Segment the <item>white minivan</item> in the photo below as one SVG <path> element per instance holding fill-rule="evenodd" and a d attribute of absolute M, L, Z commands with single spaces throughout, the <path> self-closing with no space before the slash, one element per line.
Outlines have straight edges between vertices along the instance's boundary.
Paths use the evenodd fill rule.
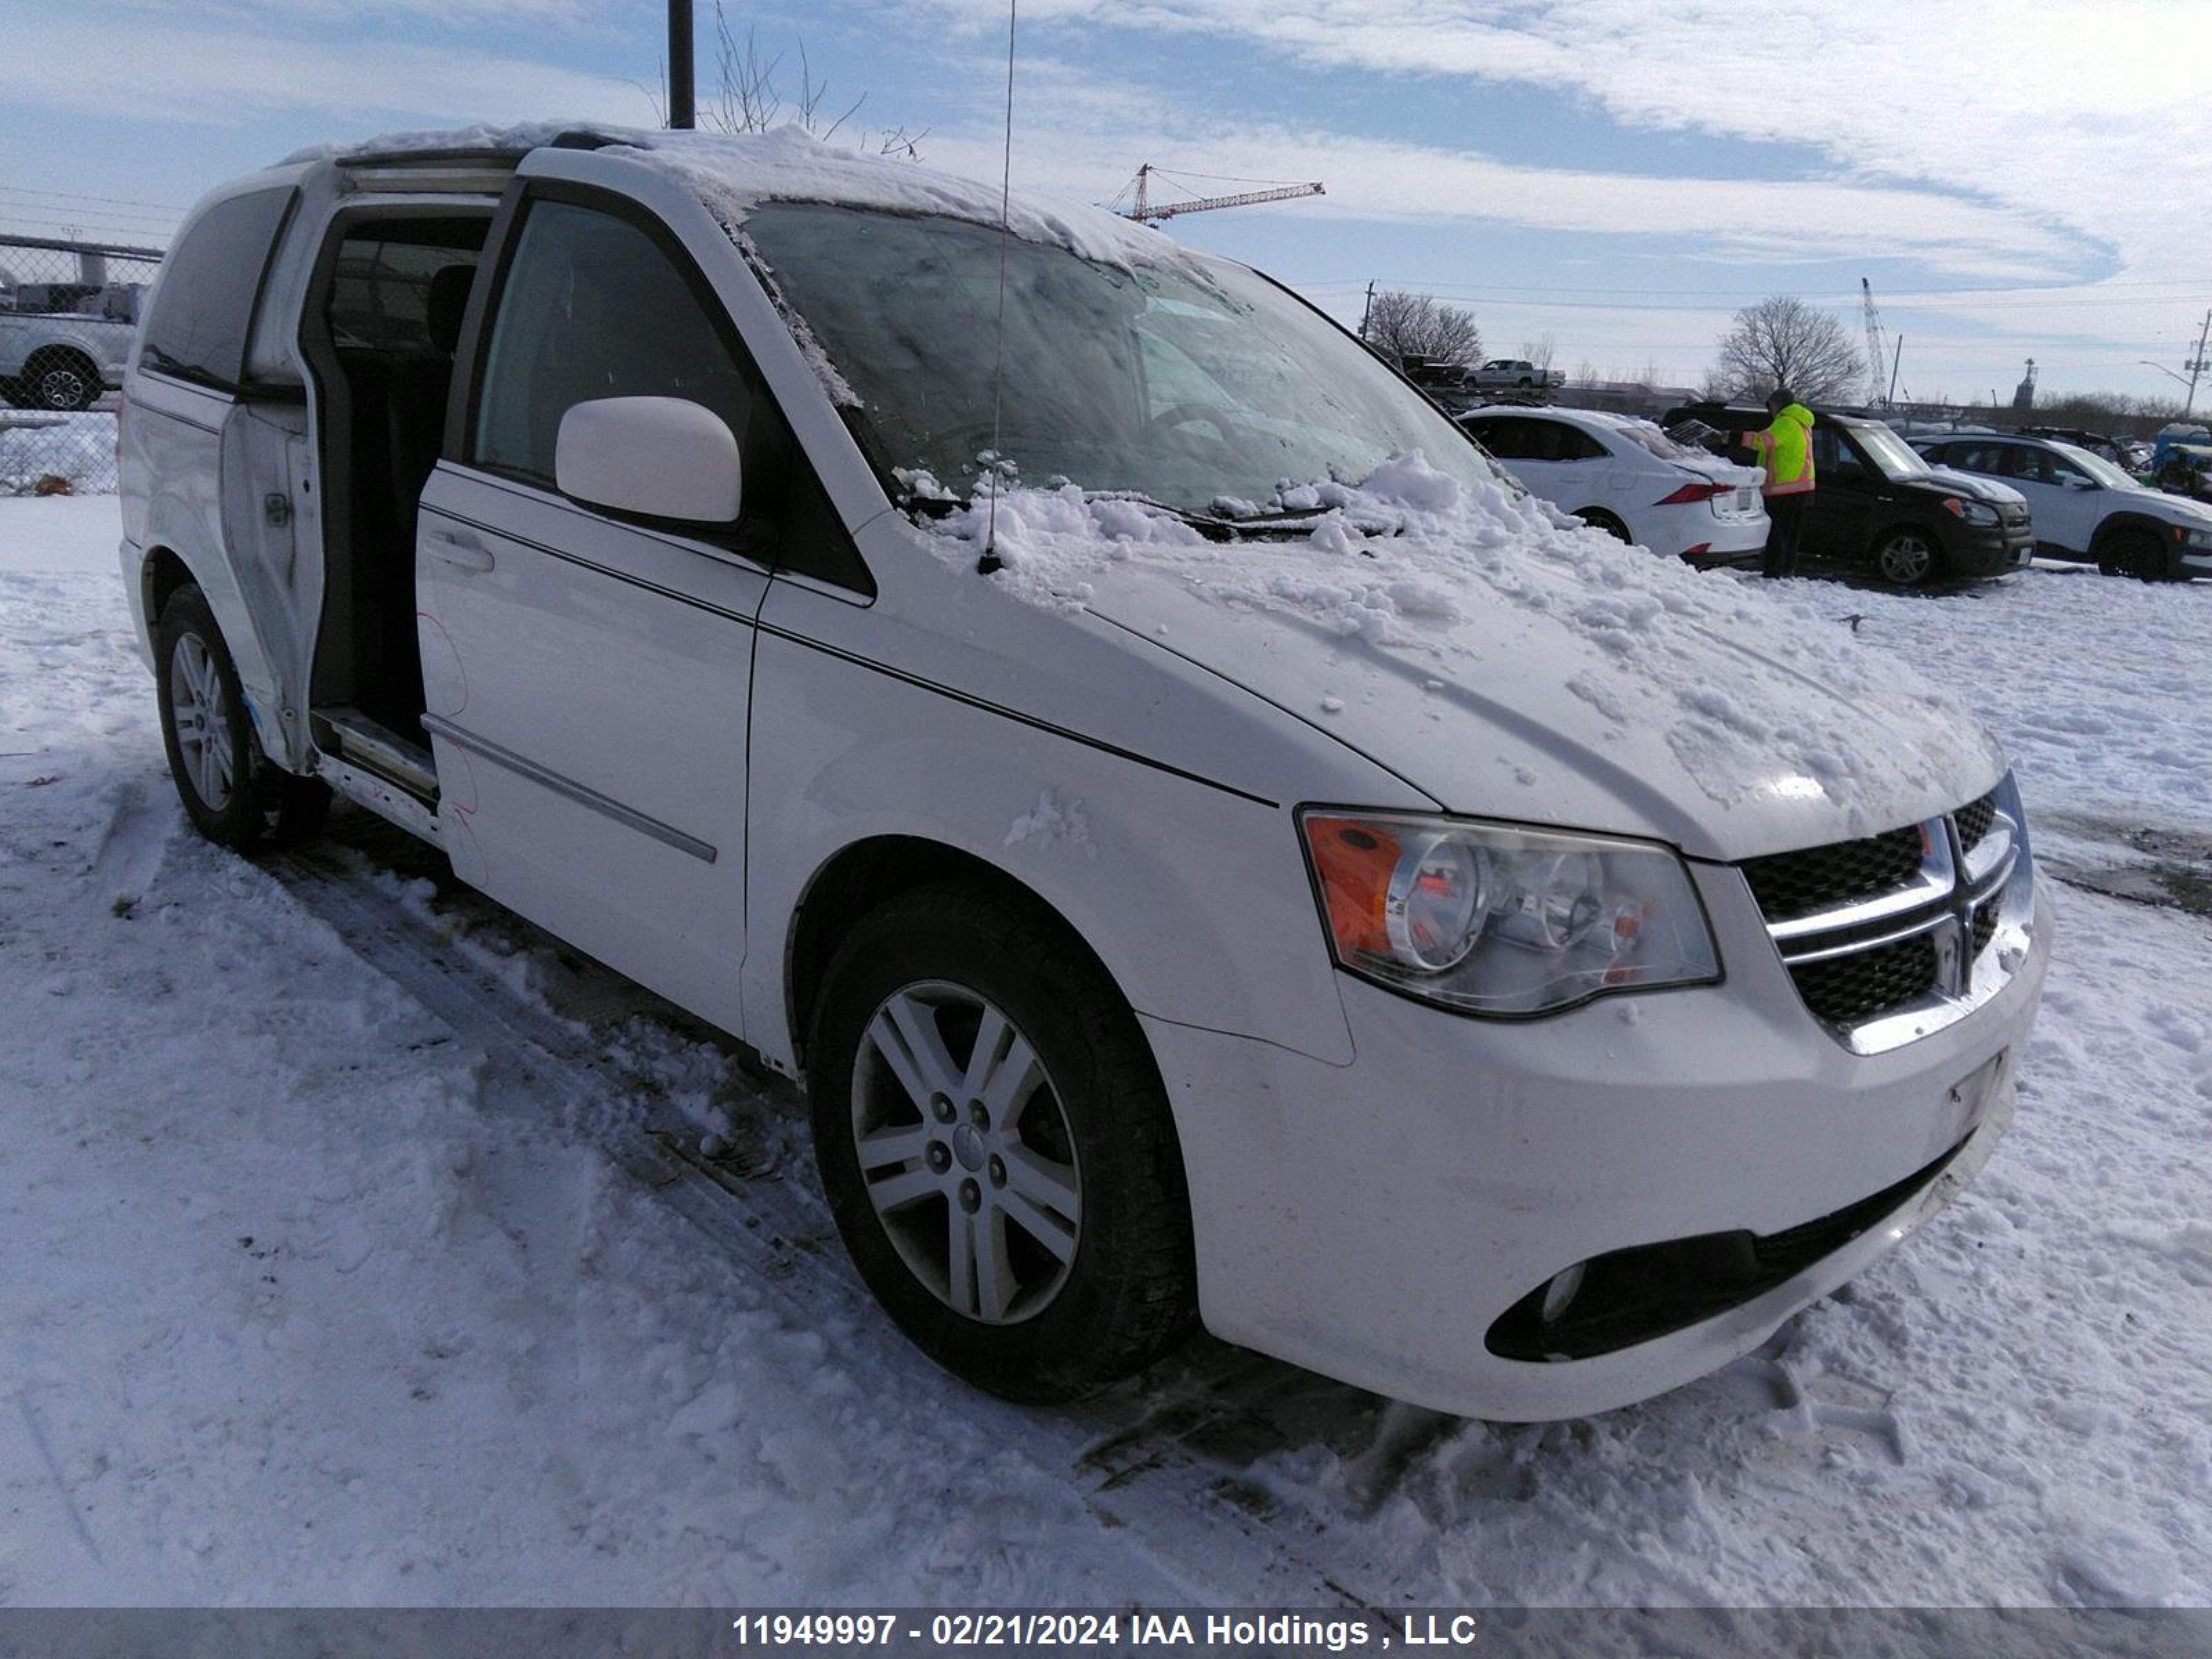
<path fill-rule="evenodd" d="M 1970 1178 L 2002 1132 L 2048 956 L 2049 925 L 2016 787 L 1993 740 L 1901 664 L 1768 611 L 1765 594 L 1630 550 L 1528 499 L 1431 404 L 1334 324 L 1269 280 L 1119 220 L 780 135 L 745 138 L 548 128 L 425 137 L 307 155 L 221 188 L 193 210 L 150 301 L 125 391 L 123 562 L 185 810 L 220 842 L 311 833 L 335 793 L 442 847 L 459 878 L 738 1037 L 805 1089 L 823 1185 L 860 1273 L 901 1328 L 945 1366 L 1016 1399 L 1063 1400 L 1133 1370 L 1202 1322 L 1223 1338 L 1430 1407 L 1510 1420 L 1583 1414 L 1667 1389 L 1747 1351 L 1898 1241 Z"/>

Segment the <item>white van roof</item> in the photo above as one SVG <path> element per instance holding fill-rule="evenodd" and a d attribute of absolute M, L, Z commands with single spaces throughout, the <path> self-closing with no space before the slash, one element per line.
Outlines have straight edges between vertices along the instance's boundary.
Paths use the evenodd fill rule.
<path fill-rule="evenodd" d="M 542 148 L 580 149 L 621 154 L 671 173 L 696 191 L 712 211 L 733 229 L 758 206 L 774 201 L 826 203 L 999 224 L 1001 212 L 1000 188 L 908 161 L 890 160 L 817 139 L 793 125 L 760 135 L 617 127 L 587 122 L 543 121 L 508 126 L 479 125 L 444 131 L 393 132 L 358 143 L 311 148 L 286 157 L 286 164 L 327 162 L 345 167 L 433 162 L 517 161 Z M 1012 233 L 1025 240 L 1061 246 L 1084 257 L 1124 265 L 1181 264 L 1191 257 L 1170 238 L 1102 209 L 1017 191 L 1006 204 Z"/>

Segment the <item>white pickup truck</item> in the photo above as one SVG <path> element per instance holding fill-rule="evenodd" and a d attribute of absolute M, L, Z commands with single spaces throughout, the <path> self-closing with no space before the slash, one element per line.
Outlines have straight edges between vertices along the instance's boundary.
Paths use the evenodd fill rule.
<path fill-rule="evenodd" d="M 1486 389 L 1506 388 L 1557 389 L 1565 386 L 1566 378 L 1563 371 L 1540 368 L 1526 360 L 1492 359 L 1467 372 L 1464 383 L 1472 387 Z"/>
<path fill-rule="evenodd" d="M 0 397 L 27 407 L 75 411 L 88 408 L 106 388 L 122 383 L 135 327 L 139 286 L 118 284 L 77 294 L 73 308 L 53 308 L 46 296 L 16 291 L 16 309 L 0 308 Z"/>

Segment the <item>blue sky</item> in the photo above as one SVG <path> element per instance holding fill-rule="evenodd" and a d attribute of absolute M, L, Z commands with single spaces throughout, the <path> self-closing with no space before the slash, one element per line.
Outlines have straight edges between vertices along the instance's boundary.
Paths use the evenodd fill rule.
<path fill-rule="evenodd" d="M 1733 0 L 1024 0 L 1015 95 L 1017 183 L 1103 202 L 1145 161 L 1185 173 L 1325 180 L 1326 198 L 1175 220 L 1182 240 L 1261 265 L 1352 319 L 1367 281 L 1429 290 L 1474 309 L 1495 355 L 1550 337 L 1561 367 L 1695 382 L 1733 308 L 1778 291 L 1831 307 L 1856 333 L 1858 280 L 1871 278 L 1891 335 L 1904 335 L 1902 388 L 1920 396 L 2007 394 L 2032 356 L 2048 389 L 2179 390 L 2141 358 L 2180 365 L 2212 295 L 2204 210 L 2212 201 L 2212 6 L 2193 0 L 1812 3 L 1779 13 Z M 0 81 L 0 228 L 158 240 L 202 188 L 305 144 L 389 130 L 553 115 L 650 124 L 664 46 L 659 0 L 10 0 L 4 32 L 15 65 Z M 800 46 L 832 109 L 867 95 L 842 134 L 927 129 L 926 161 L 981 177 L 996 173 L 1004 70 L 1006 0 L 729 6 L 795 91 Z M 712 0 L 700 0 L 702 103 L 714 92 Z"/>

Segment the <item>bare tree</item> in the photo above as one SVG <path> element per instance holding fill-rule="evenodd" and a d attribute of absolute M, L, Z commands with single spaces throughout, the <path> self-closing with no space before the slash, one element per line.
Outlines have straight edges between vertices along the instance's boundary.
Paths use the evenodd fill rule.
<path fill-rule="evenodd" d="M 788 101 L 779 77 L 784 56 L 763 57 L 755 31 L 749 27 L 741 43 L 732 27 L 723 0 L 714 0 L 714 57 L 719 88 L 712 100 L 702 102 L 699 112 L 705 125 L 731 133 L 764 133 L 782 125 L 793 125 L 827 143 L 867 100 L 865 92 L 833 119 L 823 108 L 830 88 L 813 80 L 803 39 L 799 43 L 799 87 Z M 930 130 L 910 131 L 902 125 L 884 132 L 860 131 L 855 140 L 860 149 L 886 157 L 920 160 L 920 144 Z M 666 121 L 665 78 L 659 94 L 643 88 L 653 105 L 657 121 Z"/>
<path fill-rule="evenodd" d="M 1478 361 L 1482 349 L 1480 331 L 1472 312 L 1437 301 L 1432 295 L 1385 289 L 1375 294 L 1363 336 L 1371 346 L 1386 355 L 1437 362 L 1468 364 Z"/>
<path fill-rule="evenodd" d="M 1538 369 L 1548 371 L 1553 367 L 1557 353 L 1557 342 L 1554 334 L 1547 332 L 1532 340 L 1524 341 L 1522 345 L 1522 357 Z"/>
<path fill-rule="evenodd" d="M 1710 382 L 1724 386 L 1730 396 L 1762 396 L 1780 386 L 1802 399 L 1818 400 L 1844 392 L 1864 380 L 1867 372 L 1861 346 L 1850 331 L 1832 316 L 1792 296 L 1774 295 L 1739 311 L 1718 345 L 1718 361 Z"/>

